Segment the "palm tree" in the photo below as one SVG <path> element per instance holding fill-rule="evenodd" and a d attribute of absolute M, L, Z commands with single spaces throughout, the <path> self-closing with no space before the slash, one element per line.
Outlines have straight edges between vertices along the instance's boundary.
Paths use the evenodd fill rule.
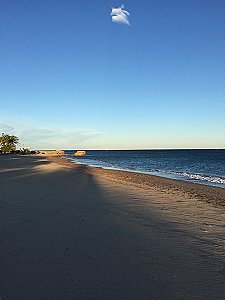
<path fill-rule="evenodd" d="M 2 136 L 0 136 L 0 149 L 2 153 L 10 153 L 15 151 L 16 149 L 16 144 L 20 143 L 19 142 L 19 140 L 17 136 L 2 133 Z"/>

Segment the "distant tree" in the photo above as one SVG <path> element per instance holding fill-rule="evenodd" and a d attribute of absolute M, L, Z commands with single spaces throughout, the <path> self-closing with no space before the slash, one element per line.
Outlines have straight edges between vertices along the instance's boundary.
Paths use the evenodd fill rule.
<path fill-rule="evenodd" d="M 20 143 L 19 142 L 19 140 L 17 136 L 2 133 L 2 136 L 0 136 L 0 149 L 2 153 L 10 153 L 15 151 L 16 149 L 16 144 Z"/>

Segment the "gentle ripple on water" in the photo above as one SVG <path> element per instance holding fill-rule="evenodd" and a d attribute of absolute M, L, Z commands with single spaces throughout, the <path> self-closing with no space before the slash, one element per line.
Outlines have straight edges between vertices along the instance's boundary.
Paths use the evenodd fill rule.
<path fill-rule="evenodd" d="M 131 171 L 135 171 L 143 173 L 151 174 L 178 179 L 181 179 L 204 184 L 219 186 L 225 188 L 225 150 L 132 150 L 119 150 L 115 151 L 111 150 L 106 151 L 100 150 L 90 150 L 85 157 L 77 158 L 72 158 L 75 162 L 85 164 L 92 166 L 110 169 L 115 169 Z M 73 151 L 66 151 L 67 154 L 75 152 Z"/>

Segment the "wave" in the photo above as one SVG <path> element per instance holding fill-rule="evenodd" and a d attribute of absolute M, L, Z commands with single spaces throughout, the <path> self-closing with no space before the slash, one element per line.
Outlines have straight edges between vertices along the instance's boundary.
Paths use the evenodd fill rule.
<path fill-rule="evenodd" d="M 118 167 L 112 164 L 108 163 L 104 161 L 91 159 L 81 159 L 66 157 L 69 158 L 70 158 L 70 160 L 76 163 L 82 164 L 94 167 L 98 167 L 110 169 L 114 169 L 118 168 Z"/>
<path fill-rule="evenodd" d="M 225 184 L 225 178 L 217 177 L 218 176 L 213 176 L 198 174 L 194 174 L 185 172 L 181 172 L 165 171 L 160 171 L 162 172 L 169 173 L 167 174 L 172 174 L 185 177 L 191 180 L 202 181 L 208 182 L 221 184 Z"/>

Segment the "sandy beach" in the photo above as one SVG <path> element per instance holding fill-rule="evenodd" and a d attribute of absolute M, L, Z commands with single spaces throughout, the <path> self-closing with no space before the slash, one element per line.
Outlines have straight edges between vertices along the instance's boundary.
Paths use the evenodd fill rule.
<path fill-rule="evenodd" d="M 201 185 L 143 174 L 93 168 L 72 163 L 67 159 L 51 157 L 0 155 L 0 213 L 0 255 L 1 259 L 0 292 L 0 300 L 29 299 L 225 299 L 225 189 Z"/>

